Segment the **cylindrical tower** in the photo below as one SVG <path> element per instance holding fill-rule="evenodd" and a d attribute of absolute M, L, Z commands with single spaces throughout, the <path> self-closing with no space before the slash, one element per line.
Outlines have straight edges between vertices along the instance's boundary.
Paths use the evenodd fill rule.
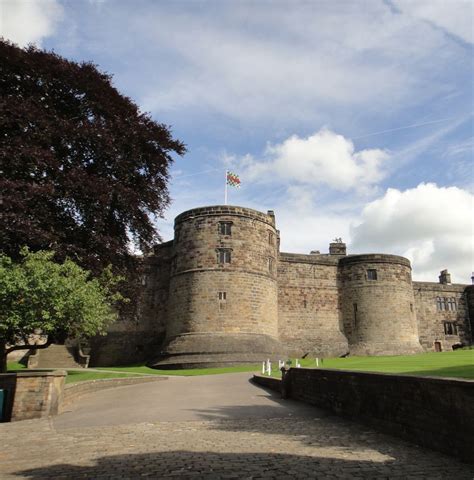
<path fill-rule="evenodd" d="M 348 256 L 340 260 L 342 311 L 344 330 L 349 342 L 350 353 L 354 355 L 391 355 L 416 353 L 423 351 L 419 341 L 417 323 L 414 308 L 414 299 L 411 276 L 411 268 L 409 260 L 400 256 L 380 254 Z"/>
<path fill-rule="evenodd" d="M 180 214 L 175 220 L 175 255 L 171 270 L 168 312 L 167 340 L 159 358 L 152 365 L 158 368 L 170 368 L 225 365 L 260 362 L 266 358 L 284 354 L 278 339 L 277 288 L 277 234 L 273 213 L 265 214 L 251 209 L 232 206 L 213 206 L 193 209 Z"/>

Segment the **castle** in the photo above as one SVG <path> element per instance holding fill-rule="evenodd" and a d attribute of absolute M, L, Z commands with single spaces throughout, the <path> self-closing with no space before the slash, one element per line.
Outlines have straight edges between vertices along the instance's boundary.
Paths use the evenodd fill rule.
<path fill-rule="evenodd" d="M 400 256 L 383 254 L 347 255 L 345 244 L 339 239 L 330 244 L 328 253 L 298 254 L 279 252 L 280 238 L 273 211 L 263 213 L 252 209 L 228 205 L 197 208 L 181 213 L 175 220 L 174 240 L 159 245 L 143 259 L 142 296 L 137 317 L 119 320 L 104 338 L 96 339 L 92 349 L 91 365 L 123 364 L 144 361 L 157 368 L 175 368 L 257 363 L 267 358 L 300 357 L 304 355 L 323 357 L 347 355 L 390 355 L 449 350 L 454 346 L 471 344 L 474 319 L 474 286 L 451 284 L 449 272 L 442 270 L 438 283 L 412 281 L 410 261 Z"/>

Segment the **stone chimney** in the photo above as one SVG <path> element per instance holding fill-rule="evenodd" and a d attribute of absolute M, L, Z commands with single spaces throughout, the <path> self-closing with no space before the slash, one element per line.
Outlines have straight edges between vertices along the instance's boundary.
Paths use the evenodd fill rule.
<path fill-rule="evenodd" d="M 331 242 L 329 246 L 329 254 L 332 255 L 346 255 L 346 244 L 341 241 L 336 241 L 338 242 Z"/>
<path fill-rule="evenodd" d="M 440 271 L 439 279 L 439 283 L 442 284 L 451 284 L 451 275 L 449 274 L 447 269 Z"/>

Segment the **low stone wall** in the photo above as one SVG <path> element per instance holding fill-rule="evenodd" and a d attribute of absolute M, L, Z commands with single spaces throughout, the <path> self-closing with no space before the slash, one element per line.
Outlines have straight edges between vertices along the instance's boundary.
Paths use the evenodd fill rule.
<path fill-rule="evenodd" d="M 97 391 L 116 387 L 125 386 L 143 383 L 154 382 L 163 380 L 167 380 L 167 377 L 153 376 L 139 376 L 122 378 L 100 379 L 80 382 L 71 384 L 66 384 L 64 390 L 60 407 L 60 413 L 71 407 L 76 402 L 85 395 L 93 393 Z"/>
<path fill-rule="evenodd" d="M 281 392 L 281 380 L 277 378 L 273 377 L 266 376 L 260 375 L 254 375 L 253 380 L 256 383 L 264 387 L 274 391 L 282 393 Z"/>
<path fill-rule="evenodd" d="M 474 381 L 373 373 L 319 369 L 292 369 L 287 372 L 284 382 L 280 382 L 280 389 L 287 397 L 299 400 L 331 411 L 339 415 L 363 422 L 375 428 L 418 444 L 456 457 L 474 464 Z M 274 389 L 278 386 L 268 377 L 255 376 L 253 380 L 265 387 Z"/>
<path fill-rule="evenodd" d="M 62 370 L 47 372 L 39 372 L 31 371 L 0 374 L 0 389 L 6 390 L 6 400 L 3 421 L 14 421 L 47 417 L 58 413 L 65 381 L 66 372 Z"/>

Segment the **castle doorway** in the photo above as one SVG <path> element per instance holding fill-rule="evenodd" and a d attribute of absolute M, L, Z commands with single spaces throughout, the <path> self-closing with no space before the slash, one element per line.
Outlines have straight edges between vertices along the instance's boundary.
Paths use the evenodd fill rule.
<path fill-rule="evenodd" d="M 441 342 L 437 341 L 435 343 L 434 341 L 435 352 L 441 352 L 442 350 Z"/>

